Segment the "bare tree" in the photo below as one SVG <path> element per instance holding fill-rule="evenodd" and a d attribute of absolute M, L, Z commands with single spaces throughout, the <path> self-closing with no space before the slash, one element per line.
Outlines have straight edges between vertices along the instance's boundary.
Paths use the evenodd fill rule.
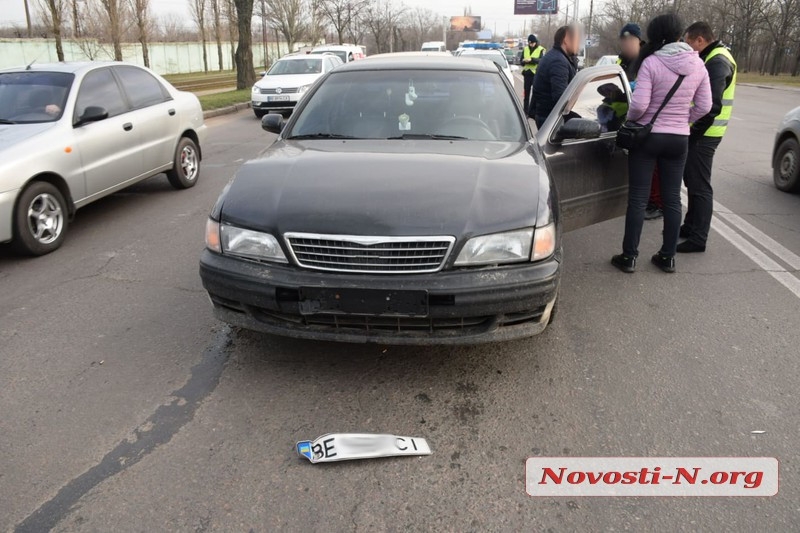
<path fill-rule="evenodd" d="M 284 38 L 290 53 L 294 50 L 294 46 L 301 37 L 305 30 L 304 15 L 305 2 L 302 0 L 266 0 L 267 11 L 266 17 L 271 26 L 277 30 Z"/>
<path fill-rule="evenodd" d="M 203 57 L 204 71 L 208 73 L 207 41 L 205 23 L 207 0 L 191 0 L 189 7 L 192 17 L 198 28 L 201 39 L 203 50 Z"/>
<path fill-rule="evenodd" d="M 339 45 L 344 42 L 345 35 L 349 33 L 355 17 L 358 17 L 361 11 L 369 5 L 370 0 L 322 0 L 318 2 L 320 11 L 333 27 L 338 39 Z"/>
<path fill-rule="evenodd" d="M 226 19 L 228 27 L 228 36 L 230 44 L 231 62 L 233 68 L 236 69 L 236 62 L 235 51 L 238 38 L 238 24 L 237 11 L 234 0 L 223 0 L 224 2 L 223 6 L 225 19 Z"/>
<path fill-rule="evenodd" d="M 306 37 L 311 45 L 316 45 L 324 39 L 326 32 L 325 24 L 327 20 L 322 10 L 322 0 L 310 0 L 310 20 L 307 26 L 306 33 Z"/>
<path fill-rule="evenodd" d="M 236 16 L 238 23 L 238 43 L 235 55 L 235 61 L 237 73 L 237 89 L 243 90 L 248 88 L 255 84 L 256 79 L 253 61 L 252 46 L 252 30 L 253 0 L 234 0 L 236 11 Z"/>
<path fill-rule="evenodd" d="M 49 28 L 53 35 L 55 42 L 57 58 L 59 62 L 65 61 L 62 39 L 62 24 L 65 5 L 63 0 L 40 0 L 40 10 L 45 23 Z"/>
<path fill-rule="evenodd" d="M 123 17 L 122 6 L 118 0 L 99 0 L 105 12 L 109 24 L 108 28 L 113 47 L 114 57 L 114 61 L 123 61 L 121 42 L 122 37 L 121 33 L 121 21 Z"/>
<path fill-rule="evenodd" d="M 412 11 L 408 12 L 406 22 L 411 35 L 410 46 L 413 49 L 420 49 L 423 43 L 428 40 L 429 35 L 433 32 L 437 35 L 441 35 L 440 17 L 429 9 L 418 7 Z"/>
<path fill-rule="evenodd" d="M 220 4 L 221 0 L 209 0 L 211 9 L 214 38 L 217 48 L 218 70 L 224 70 L 224 66 L 222 46 L 222 35 L 221 8 Z"/>
<path fill-rule="evenodd" d="M 383 53 L 393 51 L 395 40 L 395 29 L 404 12 L 403 8 L 393 6 L 390 0 L 386 0 L 382 2 L 379 0 L 366 9 L 364 15 L 364 22 L 369 29 L 375 42 L 377 53 Z"/>
<path fill-rule="evenodd" d="M 128 0 L 130 8 L 133 14 L 137 32 L 137 41 L 141 44 L 143 61 L 144 65 L 149 68 L 150 66 L 148 46 L 149 12 L 149 0 Z"/>
<path fill-rule="evenodd" d="M 24 0 L 24 8 L 26 20 L 27 36 L 29 39 L 32 35 L 32 31 L 31 16 L 30 11 L 29 0 Z"/>

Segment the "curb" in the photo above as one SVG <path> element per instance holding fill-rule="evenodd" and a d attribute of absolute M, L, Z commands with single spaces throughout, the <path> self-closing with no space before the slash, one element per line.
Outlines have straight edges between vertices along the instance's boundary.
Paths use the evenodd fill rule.
<path fill-rule="evenodd" d="M 244 102 L 217 109 L 202 112 L 204 119 L 212 118 L 223 115 L 235 113 L 243 109 L 247 109 L 251 107 L 250 102 Z"/>

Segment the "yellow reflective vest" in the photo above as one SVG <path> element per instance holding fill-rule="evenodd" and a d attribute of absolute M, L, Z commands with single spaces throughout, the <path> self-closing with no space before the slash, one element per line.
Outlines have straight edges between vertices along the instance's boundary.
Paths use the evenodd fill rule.
<path fill-rule="evenodd" d="M 532 54 L 529 46 L 525 46 L 523 50 L 523 60 L 536 59 L 540 59 L 544 54 L 546 50 L 543 46 L 538 46 L 534 49 Z M 537 70 L 538 64 L 532 64 L 528 63 L 523 65 L 523 71 L 528 70 L 535 74 Z"/>
<path fill-rule="evenodd" d="M 722 97 L 722 106 L 720 112 L 714 119 L 713 124 L 705 131 L 704 136 L 709 137 L 719 138 L 723 137 L 727 129 L 732 112 L 737 74 L 737 65 L 730 51 L 725 46 L 719 46 L 711 51 L 705 59 L 705 64 L 714 57 L 718 55 L 723 55 L 731 64 L 733 68 L 733 75 L 730 83 L 726 88 Z"/>

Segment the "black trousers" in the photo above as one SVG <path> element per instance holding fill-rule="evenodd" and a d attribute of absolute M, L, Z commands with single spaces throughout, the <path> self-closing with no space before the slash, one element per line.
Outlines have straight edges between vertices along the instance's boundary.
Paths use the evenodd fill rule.
<path fill-rule="evenodd" d="M 527 116 L 533 116 L 535 109 L 533 94 L 533 86 L 535 77 L 534 73 L 529 70 L 523 70 L 524 89 L 523 100 L 523 109 Z"/>
<path fill-rule="evenodd" d="M 686 166 L 684 174 L 684 180 L 688 193 L 688 208 L 684 221 L 684 233 L 688 233 L 688 240 L 697 245 L 705 246 L 707 241 L 713 214 L 713 189 L 711 185 L 711 177 L 713 160 L 716 150 L 721 142 L 721 138 L 707 137 L 690 138 Z"/>
<path fill-rule="evenodd" d="M 629 185 L 628 204 L 625 223 L 625 235 L 623 241 L 623 253 L 630 257 L 637 257 L 639 253 L 638 247 L 644 222 L 644 216 L 650 193 L 654 169 L 657 164 L 660 172 L 660 190 L 664 206 L 663 229 L 663 241 L 660 251 L 662 255 L 671 257 L 675 255 L 680 230 L 681 216 L 680 188 L 686 162 L 688 149 L 688 136 L 682 135 L 652 133 L 641 147 L 629 152 Z"/>

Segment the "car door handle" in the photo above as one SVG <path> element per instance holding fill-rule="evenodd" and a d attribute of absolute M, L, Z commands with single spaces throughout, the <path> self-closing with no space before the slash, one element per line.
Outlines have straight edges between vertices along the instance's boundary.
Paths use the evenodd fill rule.
<path fill-rule="evenodd" d="M 174 116 L 176 114 L 176 110 L 173 108 L 168 110 L 168 114 L 171 116 Z"/>
<path fill-rule="evenodd" d="M 131 131 L 133 128 L 133 124 L 129 122 L 130 123 L 127 123 L 123 124 L 123 129 L 126 131 Z"/>

